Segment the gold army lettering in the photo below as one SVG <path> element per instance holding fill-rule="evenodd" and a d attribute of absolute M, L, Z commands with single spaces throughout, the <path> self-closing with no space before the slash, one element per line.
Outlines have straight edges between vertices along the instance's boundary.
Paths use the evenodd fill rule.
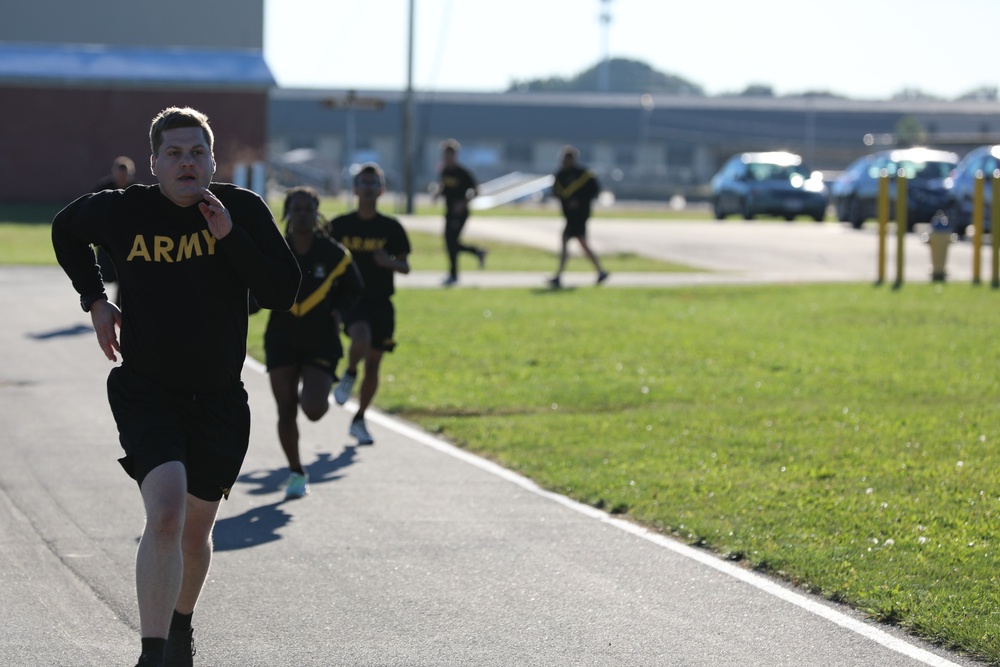
<path fill-rule="evenodd" d="M 370 238 L 354 236 L 346 236 L 339 240 L 347 249 L 353 252 L 373 252 L 384 247 L 387 243 L 387 239 L 383 238 Z"/>
<path fill-rule="evenodd" d="M 217 240 L 208 229 L 180 237 L 177 241 L 170 237 L 154 235 L 150 244 L 144 235 L 139 234 L 135 236 L 132 247 L 126 261 L 131 261 L 139 259 L 149 262 L 165 262 L 170 263 L 192 258 L 193 256 L 214 255 L 214 249 Z M 203 249 L 202 238 L 205 246 Z"/>

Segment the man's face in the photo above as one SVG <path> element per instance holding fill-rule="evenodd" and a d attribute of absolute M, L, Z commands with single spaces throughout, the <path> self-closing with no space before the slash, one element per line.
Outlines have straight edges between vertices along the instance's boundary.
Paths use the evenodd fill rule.
<path fill-rule="evenodd" d="M 366 173 L 358 175 L 355 185 L 355 192 L 359 199 L 359 202 L 370 203 L 375 203 L 382 193 L 383 189 L 380 178 L 375 174 Z"/>
<path fill-rule="evenodd" d="M 165 130 L 162 134 L 163 141 L 156 155 L 151 156 L 150 164 L 151 170 L 159 182 L 162 193 L 179 206 L 190 206 L 202 200 L 202 190 L 210 184 L 215 171 L 215 162 L 202 128 L 198 127 L 187 127 Z"/>

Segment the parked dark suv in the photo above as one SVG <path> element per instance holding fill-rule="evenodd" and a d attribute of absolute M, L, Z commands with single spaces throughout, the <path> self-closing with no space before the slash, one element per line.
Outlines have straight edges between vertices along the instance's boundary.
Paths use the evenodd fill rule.
<path fill-rule="evenodd" d="M 838 220 L 850 223 L 856 229 L 860 228 L 866 219 L 877 217 L 878 179 L 883 168 L 890 177 L 889 189 L 890 217 L 894 220 L 896 199 L 896 175 L 902 169 L 907 179 L 907 231 L 911 231 L 917 222 L 929 222 L 937 212 L 946 208 L 949 200 L 948 177 L 959 162 L 956 153 L 925 148 L 909 148 L 883 151 L 860 158 L 847 167 L 831 186 L 831 194 Z"/>
<path fill-rule="evenodd" d="M 828 191 L 820 173 L 811 171 L 798 155 L 786 152 L 756 152 L 733 155 L 711 181 L 711 201 L 716 219 L 722 219 L 731 214 L 738 214 L 748 221 L 758 215 L 776 215 L 791 221 L 799 215 L 808 215 L 818 222 L 824 219 L 829 199 Z"/>
<path fill-rule="evenodd" d="M 1000 145 L 986 145 L 974 149 L 964 156 L 954 171 L 951 179 L 948 204 L 945 212 L 953 228 L 960 237 L 964 237 L 971 223 L 976 172 L 982 171 L 984 178 L 983 196 L 984 200 L 984 211 L 983 226 L 986 233 L 991 231 L 992 178 L 995 170 L 1000 169 Z"/>

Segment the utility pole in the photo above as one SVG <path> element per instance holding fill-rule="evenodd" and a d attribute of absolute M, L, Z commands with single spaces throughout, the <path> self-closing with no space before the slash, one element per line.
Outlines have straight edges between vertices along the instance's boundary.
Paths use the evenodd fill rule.
<path fill-rule="evenodd" d="M 608 92 L 610 85 L 610 74 L 609 70 L 610 66 L 609 39 L 610 26 L 612 19 L 610 8 L 610 4 L 612 0 L 600 0 L 601 4 L 601 12 L 599 16 L 599 21 L 601 25 L 601 37 L 602 41 L 601 50 L 601 60 L 598 71 L 598 88 L 599 92 Z"/>
<path fill-rule="evenodd" d="M 408 45 L 407 74 L 407 83 L 404 106 L 402 136 L 403 140 L 404 186 L 406 198 L 406 214 L 414 214 L 414 185 L 413 114 L 413 68 L 415 0 L 409 0 Z"/>

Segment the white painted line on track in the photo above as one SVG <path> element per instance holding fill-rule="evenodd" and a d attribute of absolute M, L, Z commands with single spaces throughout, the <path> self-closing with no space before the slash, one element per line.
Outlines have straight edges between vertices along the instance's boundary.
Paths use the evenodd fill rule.
<path fill-rule="evenodd" d="M 869 623 L 859 620 L 797 592 L 788 589 L 768 579 L 720 558 L 716 555 L 687 545 L 632 523 L 614 517 L 603 511 L 541 488 L 532 480 L 373 409 L 368 408 L 366 419 L 440 452 L 467 463 L 516 485 L 527 491 L 548 499 L 567 508 L 660 546 L 738 580 L 899 653 L 931 667 L 962 667 L 956 663 L 900 639 Z M 265 366 L 248 357 L 244 365 L 254 371 L 266 374 Z M 340 407 L 356 410 L 357 404 L 353 399 Z"/>

